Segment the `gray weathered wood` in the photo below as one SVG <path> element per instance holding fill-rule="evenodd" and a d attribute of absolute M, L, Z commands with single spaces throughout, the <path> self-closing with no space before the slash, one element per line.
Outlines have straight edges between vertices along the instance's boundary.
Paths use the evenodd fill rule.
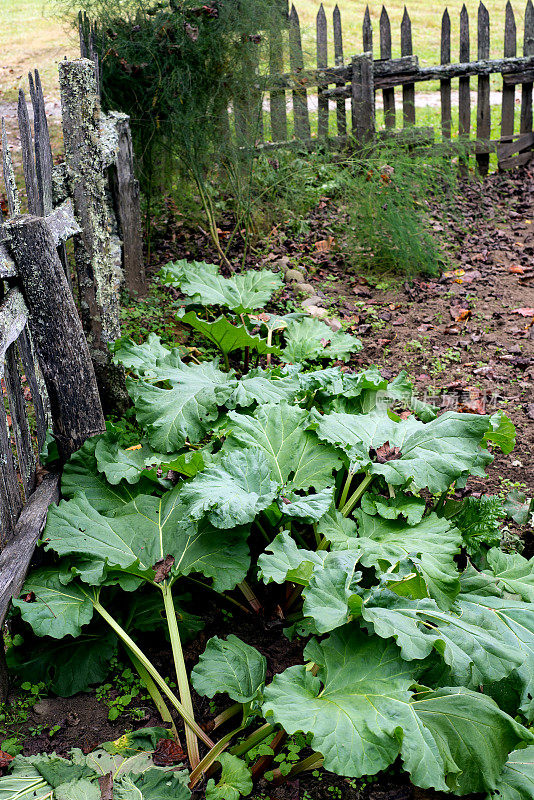
<path fill-rule="evenodd" d="M 57 247 L 82 231 L 75 217 L 72 200 L 73 199 L 69 198 L 59 205 L 54 208 L 45 218 L 47 224 L 51 232 Z"/>
<path fill-rule="evenodd" d="M 335 63 L 336 67 L 343 66 L 344 62 L 341 14 L 338 5 L 336 5 L 333 12 L 333 26 Z M 336 102 L 336 112 L 337 134 L 342 137 L 346 136 L 347 131 L 345 98 L 338 98 Z M 345 83 L 343 80 L 335 82 L 338 87 L 343 87 Z"/>
<path fill-rule="evenodd" d="M 321 3 L 316 20 L 316 31 L 317 67 L 318 71 L 326 70 L 328 63 L 327 22 L 323 4 Z M 328 137 L 329 127 L 329 101 L 323 94 L 324 89 L 328 88 L 328 83 L 325 82 L 318 87 L 318 137 L 323 138 Z"/>
<path fill-rule="evenodd" d="M 451 87 L 451 80 L 440 80 L 440 87 L 441 111 L 441 127 L 443 140 L 447 141 L 451 139 L 452 131 Z M 447 8 L 442 16 L 441 35 L 441 44 L 440 63 L 443 65 L 449 64 L 451 59 L 451 25 L 450 18 Z"/>
<path fill-rule="evenodd" d="M 520 128 L 520 133 L 526 133 L 532 131 L 532 98 L 534 82 L 522 83 L 521 117 Z M 529 56 L 534 55 L 534 7 L 532 0 L 528 0 L 525 12 L 524 33 L 524 56 Z"/>
<path fill-rule="evenodd" d="M 118 138 L 118 144 L 116 166 L 117 185 L 116 202 L 117 211 L 123 248 L 123 265 L 125 285 L 129 293 L 139 296 L 146 294 L 146 282 L 143 252 L 139 183 L 135 176 L 133 167 L 134 163 L 133 147 L 128 117 L 117 118 Z"/>
<path fill-rule="evenodd" d="M 49 408 L 49 401 L 43 377 L 35 356 L 27 326 L 18 337 L 17 344 L 28 385 L 30 391 L 35 413 L 36 431 L 39 453 L 44 446 L 47 430 L 53 426 Z"/>
<path fill-rule="evenodd" d="M 368 53 L 352 58 L 352 136 L 357 144 L 364 145 L 372 141 L 375 135 L 375 100 L 372 53 Z"/>
<path fill-rule="evenodd" d="M 43 92 L 39 72 L 35 69 L 35 84 L 31 72 L 28 77 L 34 117 L 35 149 L 36 170 L 41 210 L 42 214 L 47 215 L 52 212 L 52 173 L 53 161 Z"/>
<path fill-rule="evenodd" d="M 16 263 L 29 313 L 29 328 L 46 384 L 54 423 L 54 431 L 61 456 L 66 459 L 89 437 L 105 430 L 104 419 L 91 359 L 74 302 L 55 248 L 55 243 L 44 219 L 27 216 L 8 220 L 4 226 L 11 254 Z"/>
<path fill-rule="evenodd" d="M 462 139 L 468 140 L 470 136 L 471 120 L 470 87 L 470 81 L 468 77 L 461 77 L 459 83 L 459 134 Z M 460 18 L 460 50 L 459 55 L 461 63 L 468 63 L 470 58 L 470 41 L 469 18 L 466 6 L 464 4 L 461 11 Z"/>
<path fill-rule="evenodd" d="M 37 541 L 45 526 L 48 508 L 50 504 L 59 502 L 59 475 L 48 473 L 31 496 L 20 515 L 10 541 L 0 554 L 0 630 L 1 630 L 12 599 L 18 597 L 23 586 L 26 575 Z M 0 701 L 4 702 L 7 698 L 8 686 L 8 678 L 4 659 L 0 663 Z M 0 643 L 0 649 L 3 654 L 3 648 Z"/>
<path fill-rule="evenodd" d="M 23 90 L 20 89 L 18 99 L 18 121 L 21 145 L 21 151 L 26 192 L 29 213 L 34 214 L 41 214 L 35 162 L 33 139 L 25 97 Z"/>
<path fill-rule="evenodd" d="M 270 108 L 271 130 L 273 142 L 287 141 L 288 137 L 286 97 L 284 89 L 272 89 L 270 93 Z M 282 74 L 284 69 L 283 52 L 283 43 L 282 34 L 278 26 L 274 25 L 270 32 L 269 47 L 269 68 L 270 74 Z"/>
<path fill-rule="evenodd" d="M 488 76 L 479 76 L 478 80 L 477 101 L 477 141 L 482 142 L 489 141 L 491 134 L 490 80 Z M 489 59 L 490 53 L 490 19 L 489 14 L 484 4 L 480 1 L 478 12 L 478 61 Z M 483 175 L 487 175 L 489 168 L 489 154 L 478 154 L 477 159 L 478 170 Z"/>
<path fill-rule="evenodd" d="M 4 118 L 2 118 L 2 141 L 3 171 L 4 183 L 10 217 L 20 213 L 20 201 L 18 189 L 16 183 L 14 171 L 12 163 L 11 155 Z"/>
<path fill-rule="evenodd" d="M 21 380 L 22 376 L 15 344 L 7 349 L 5 364 L 4 379 L 11 418 L 11 428 L 16 448 L 18 460 L 19 475 L 24 489 L 24 494 L 26 501 L 34 487 L 36 463 L 32 442 L 27 412 L 27 405 Z"/>
<path fill-rule="evenodd" d="M 414 126 L 416 122 L 415 101 L 415 88 L 414 84 L 405 84 L 403 87 L 403 121 L 404 127 Z M 413 55 L 412 28 L 410 17 L 405 6 L 401 26 L 401 56 L 409 56 Z"/>
<path fill-rule="evenodd" d="M 380 57 L 385 60 L 393 58 L 392 57 L 391 24 L 385 6 L 382 6 L 380 21 Z M 384 120 L 386 128 L 396 128 L 395 94 L 394 89 L 383 89 Z"/>
<path fill-rule="evenodd" d="M 93 61 L 85 59 L 74 61 L 61 61 L 59 67 L 65 152 L 76 216 L 83 232 L 73 240 L 82 320 L 103 401 L 108 408 L 124 409 L 128 403 L 123 371 L 114 364 L 108 347 L 120 334 L 119 300 L 120 272 L 116 266 L 112 240 L 109 234 L 113 226 L 107 199 L 107 183 L 101 156 L 102 147 L 99 140 L 100 106 Z"/>
<path fill-rule="evenodd" d="M 15 278 L 17 274 L 15 265 L 4 244 L 0 239 L 0 279 Z"/>
<path fill-rule="evenodd" d="M 363 52 L 373 52 L 373 32 L 372 23 L 370 15 L 369 7 L 370 6 L 366 5 L 363 22 L 362 28 L 362 32 Z"/>
<path fill-rule="evenodd" d="M 515 114 L 515 99 L 516 89 L 515 84 L 509 85 L 503 80 L 502 108 L 501 115 L 501 137 L 511 136 L 514 132 Z M 517 32 L 514 12 L 510 0 L 508 0 L 506 7 L 504 41 L 504 58 L 514 58 L 517 54 Z"/>
<path fill-rule="evenodd" d="M 0 411 L 0 509 L 2 513 L 0 532 L 0 544 L 4 543 L 12 533 L 22 507 L 22 499 L 20 491 L 7 417 L 3 399 L 1 394 Z"/>
<path fill-rule="evenodd" d="M 300 80 L 300 74 L 304 69 L 300 25 L 298 15 L 294 4 L 291 9 L 289 20 L 289 44 L 290 66 L 293 82 L 293 89 L 292 93 L 295 131 L 296 138 L 303 139 L 307 138 L 311 136 L 307 97 L 307 91 L 304 84 Z"/>
<path fill-rule="evenodd" d="M 24 329 L 28 321 L 28 310 L 21 293 L 17 288 L 13 288 L 9 292 L 0 306 L 0 378 L 3 378 L 4 362 L 7 351 L 18 338 Z"/>

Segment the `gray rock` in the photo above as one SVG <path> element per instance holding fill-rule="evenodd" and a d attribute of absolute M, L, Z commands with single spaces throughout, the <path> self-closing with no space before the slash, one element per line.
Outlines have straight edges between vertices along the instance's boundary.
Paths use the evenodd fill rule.
<path fill-rule="evenodd" d="M 303 272 L 295 269 L 288 269 L 285 273 L 284 280 L 289 283 L 294 283 L 292 282 L 300 283 L 304 283 L 305 279 Z"/>
<path fill-rule="evenodd" d="M 40 700 L 33 706 L 33 710 L 36 715 L 42 716 L 46 715 L 51 712 L 52 705 L 49 700 Z"/>
<path fill-rule="evenodd" d="M 342 326 L 341 322 L 337 319 L 332 318 L 330 319 L 326 319 L 324 320 L 326 324 L 330 327 L 333 332 L 337 332 L 341 330 Z"/>
<path fill-rule="evenodd" d="M 309 284 L 305 283 L 296 283 L 293 287 L 296 292 L 301 295 L 306 295 L 309 297 L 313 297 L 315 294 L 315 288 Z"/>
<path fill-rule="evenodd" d="M 304 308 L 315 305 L 316 306 L 321 306 L 325 305 L 325 300 L 317 295 L 315 295 L 306 299 L 300 304 Z"/>
<path fill-rule="evenodd" d="M 307 307 L 306 311 L 311 317 L 321 318 L 325 317 L 328 313 L 327 309 L 317 306 L 312 305 L 312 306 Z"/>

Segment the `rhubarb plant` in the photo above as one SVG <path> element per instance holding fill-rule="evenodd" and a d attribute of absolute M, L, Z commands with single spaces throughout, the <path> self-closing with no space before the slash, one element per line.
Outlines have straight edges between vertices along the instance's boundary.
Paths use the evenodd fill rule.
<path fill-rule="evenodd" d="M 235 760 L 268 737 L 307 733 L 312 752 L 286 776 L 319 766 L 346 777 L 374 775 L 399 759 L 415 785 L 445 792 L 527 800 L 531 798 L 534 706 L 534 562 L 499 550 L 500 507 L 496 498 L 458 499 L 472 475 L 481 480 L 497 449 L 512 451 L 514 428 L 501 412 L 490 416 L 437 411 L 417 399 L 404 373 L 388 382 L 375 367 L 355 373 L 340 363 L 353 349 L 329 338 L 337 365 L 321 365 L 327 348 L 316 349 L 313 330 L 300 337 L 297 319 L 265 315 L 251 315 L 279 285 L 273 273 L 223 279 L 213 267 L 200 265 L 193 276 L 176 264 L 164 273 L 205 314 L 197 319 L 209 326 L 212 305 L 243 336 L 264 338 L 255 369 L 206 359 L 197 364 L 180 349 L 169 350 L 154 336 L 145 344 L 123 343 L 114 356 L 125 366 L 140 436 L 128 445 L 112 430 L 87 442 L 67 463 L 62 478 L 63 501 L 50 509 L 42 540 L 44 565 L 32 571 L 14 607 L 36 635 L 56 644 L 67 638 L 81 660 L 106 623 L 108 648 L 114 653 L 119 641 L 132 658 L 162 714 L 169 714 L 167 703 L 184 723 L 192 788 L 218 764 L 223 774 L 207 783 L 206 797 L 245 796 L 262 771 Z M 249 604 L 256 613 L 276 608 L 289 636 L 304 639 L 304 660 L 271 677 L 265 656 L 233 634 L 211 638 L 190 675 L 185 668 L 182 641 L 203 623 L 188 611 L 186 591 L 194 591 L 216 593 L 220 603 Z M 167 630 L 178 687 L 177 695 L 140 647 L 136 631 L 149 629 L 155 620 Z M 201 696 L 226 696 L 231 703 L 213 722 L 209 735 L 196 721 L 189 682 Z M 216 730 L 233 719 L 235 723 L 219 738 Z M 22 671 L 25 660 L 11 660 Z"/>

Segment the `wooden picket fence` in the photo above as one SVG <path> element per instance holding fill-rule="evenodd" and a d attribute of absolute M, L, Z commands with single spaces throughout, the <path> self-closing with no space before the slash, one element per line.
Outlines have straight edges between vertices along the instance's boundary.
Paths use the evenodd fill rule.
<path fill-rule="evenodd" d="M 18 595 L 50 503 L 58 499 L 59 475 L 41 470 L 39 456 L 48 427 L 53 430 L 61 461 L 65 461 L 86 439 L 106 430 L 101 397 L 112 406 L 126 399 L 123 371 L 113 364 L 108 344 L 120 335 L 118 290 L 123 276 L 129 289 L 142 291 L 144 280 L 138 184 L 134 177 L 129 121 L 125 114 L 100 114 L 98 79 L 93 60 L 85 58 L 59 63 L 65 160 L 54 166 L 41 83 L 37 72 L 29 77 L 33 127 L 23 91 L 19 94 L 18 117 L 24 184 L 22 190 L 18 187 L 6 125 L 2 120 L 2 163 L 8 217 L 0 220 L 0 633 L 12 596 Z M 7 680 L 3 649 L 0 645 L 0 700 L 6 696 Z M 67 243 L 74 256 L 74 270 L 67 255 Z"/>
<path fill-rule="evenodd" d="M 335 6 L 332 20 L 333 64 L 328 52 L 329 35 L 327 18 L 322 4 L 316 18 L 316 69 L 305 69 L 300 23 L 295 6 L 289 11 L 287 38 L 280 30 L 269 32 L 268 73 L 259 79 L 258 88 L 270 102 L 263 105 L 254 143 L 258 147 L 302 146 L 313 148 L 327 140 L 336 145 L 344 144 L 350 139 L 368 141 L 381 134 L 376 123 L 375 101 L 377 92 L 382 93 L 385 134 L 402 135 L 399 130 L 411 131 L 411 138 L 418 138 L 415 98 L 416 84 L 440 81 L 441 131 L 429 131 L 433 139 L 449 143 L 457 138 L 463 149 L 474 153 L 481 173 L 488 171 L 490 153 L 497 152 L 500 166 L 508 168 L 531 159 L 533 146 L 532 99 L 534 80 L 534 8 L 532 0 L 528 0 L 524 17 L 523 55 L 518 57 L 516 17 L 509 1 L 506 7 L 503 58 L 490 59 L 490 14 L 482 2 L 478 8 L 476 60 L 472 60 L 470 20 L 465 4 L 460 14 L 459 60 L 452 62 L 450 14 L 446 10 L 442 16 L 439 66 L 421 67 L 413 49 L 412 25 L 409 13 L 405 10 L 400 29 L 401 58 L 392 58 L 392 31 L 388 12 L 383 6 L 380 18 L 378 58 L 374 58 L 373 28 L 368 6 L 362 22 L 363 53 L 347 59 L 344 53 L 341 10 Z M 502 75 L 502 98 L 500 138 L 491 140 L 490 75 Z M 452 82 L 458 79 L 458 127 L 453 131 Z M 476 78 L 476 125 L 473 131 L 471 122 L 471 78 Z M 396 89 L 402 88 L 402 125 L 398 126 Z M 259 141 L 266 126 L 265 114 L 269 116 L 271 141 Z M 316 97 L 317 123 L 312 125 L 310 103 L 311 96 Z M 521 88 L 520 120 L 516 119 L 516 89 Z M 238 138 L 243 135 L 236 109 L 235 122 Z M 419 131 L 423 140 L 428 140 L 427 128 Z M 346 102 L 349 98 L 352 104 L 348 115 Z M 335 134 L 331 118 L 333 112 L 335 116 Z"/>

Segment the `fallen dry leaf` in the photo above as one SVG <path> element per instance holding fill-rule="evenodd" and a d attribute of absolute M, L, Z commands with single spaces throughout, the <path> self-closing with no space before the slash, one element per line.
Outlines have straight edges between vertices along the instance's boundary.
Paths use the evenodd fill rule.
<path fill-rule="evenodd" d="M 335 244 L 335 240 L 333 236 L 329 236 L 324 240 L 320 240 L 315 243 L 315 249 L 319 252 L 330 252 Z"/>
<path fill-rule="evenodd" d="M 525 271 L 524 268 L 518 265 L 513 265 L 511 266 L 510 266 L 508 271 L 511 273 L 518 274 L 524 274 Z"/>
<path fill-rule="evenodd" d="M 534 317 L 534 308 L 530 308 L 526 307 L 524 308 L 520 308 L 514 309 L 513 308 L 512 313 L 522 315 L 520 316 L 527 317 Z"/>
<path fill-rule="evenodd" d="M 155 575 L 154 579 L 155 583 L 160 583 L 167 578 L 169 574 L 171 569 L 175 562 L 175 558 L 171 555 L 167 555 L 165 558 L 160 560 L 154 564 Z"/>
<path fill-rule="evenodd" d="M 160 739 L 157 744 L 153 757 L 153 761 L 156 766 L 168 766 L 185 760 L 185 754 L 180 744 L 173 739 Z"/>

